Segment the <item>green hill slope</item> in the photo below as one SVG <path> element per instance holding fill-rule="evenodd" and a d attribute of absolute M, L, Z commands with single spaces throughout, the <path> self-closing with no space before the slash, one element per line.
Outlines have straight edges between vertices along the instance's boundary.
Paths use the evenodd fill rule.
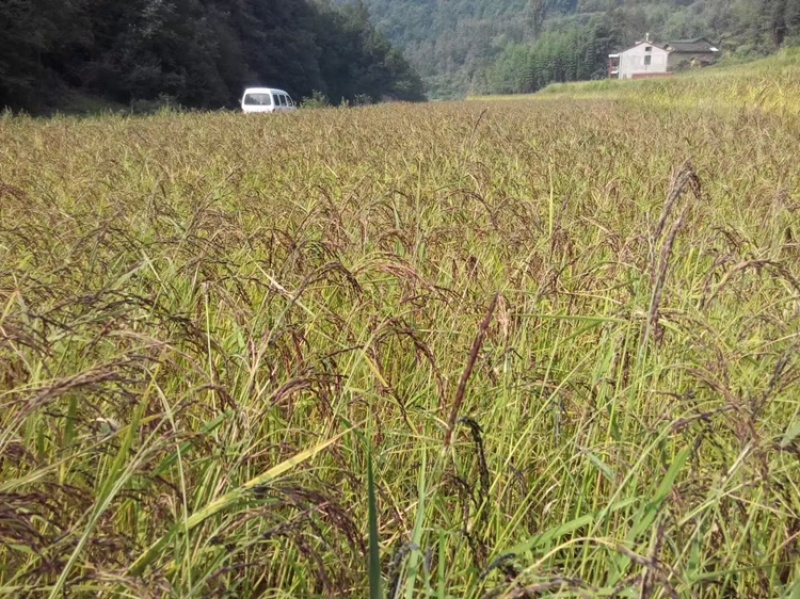
<path fill-rule="evenodd" d="M 533 95 L 481 96 L 469 97 L 473 101 L 504 100 L 552 100 L 556 99 L 571 100 L 600 99 L 622 100 L 635 103 L 666 108 L 688 108 L 694 110 L 730 111 L 753 110 L 785 117 L 800 117 L 800 48 L 787 48 L 770 57 L 744 64 L 724 66 L 684 73 L 665 79 L 625 80 L 606 80 L 553 84 Z"/>
<path fill-rule="evenodd" d="M 778 0 L 361 0 L 369 8 L 374 23 L 395 44 L 402 48 L 406 56 L 422 76 L 433 97 L 450 97 L 470 93 L 503 91 L 507 78 L 497 73 L 497 63 L 514 63 L 514 54 L 521 47 L 529 47 L 549 34 L 568 34 L 577 39 L 592 39 L 591 30 L 600 24 L 607 30 L 603 39 L 587 62 L 589 74 L 598 70 L 598 57 L 609 47 L 616 49 L 631 43 L 648 32 L 656 39 L 684 38 L 702 35 L 720 41 L 727 52 L 742 55 L 767 54 L 800 31 L 800 3 Z M 568 39 L 549 42 L 553 45 L 573 43 Z M 574 59 L 587 60 L 584 55 Z"/>

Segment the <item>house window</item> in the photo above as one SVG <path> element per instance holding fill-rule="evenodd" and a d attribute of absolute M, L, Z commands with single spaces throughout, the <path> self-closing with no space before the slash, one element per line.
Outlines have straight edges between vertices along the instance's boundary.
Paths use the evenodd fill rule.
<path fill-rule="evenodd" d="M 652 55 L 645 55 L 644 60 L 645 67 L 651 65 Z"/>
<path fill-rule="evenodd" d="M 645 48 L 645 52 L 652 52 L 652 46 L 646 46 Z"/>

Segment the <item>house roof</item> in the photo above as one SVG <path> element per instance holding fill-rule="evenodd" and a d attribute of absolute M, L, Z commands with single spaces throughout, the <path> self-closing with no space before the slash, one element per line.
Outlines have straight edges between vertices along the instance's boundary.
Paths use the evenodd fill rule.
<path fill-rule="evenodd" d="M 614 54 L 609 54 L 609 58 L 616 58 L 620 55 L 644 45 L 651 46 L 654 48 L 671 53 L 683 53 L 700 54 L 702 53 L 715 54 L 720 51 L 714 44 L 704 37 L 680 40 L 675 40 L 662 44 L 649 41 L 640 41 L 631 47 Z"/>
<path fill-rule="evenodd" d="M 664 47 L 671 52 L 698 53 L 710 52 L 709 53 L 719 52 L 715 45 L 706 39 L 706 38 L 699 38 L 682 40 L 675 40 L 668 42 Z"/>

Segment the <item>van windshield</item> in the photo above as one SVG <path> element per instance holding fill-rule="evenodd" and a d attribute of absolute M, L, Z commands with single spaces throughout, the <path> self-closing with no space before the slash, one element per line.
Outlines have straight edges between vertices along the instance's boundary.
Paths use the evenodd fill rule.
<path fill-rule="evenodd" d="M 244 101 L 244 105 L 263 105 L 268 106 L 272 104 L 271 97 L 269 93 L 252 93 L 246 95 Z"/>

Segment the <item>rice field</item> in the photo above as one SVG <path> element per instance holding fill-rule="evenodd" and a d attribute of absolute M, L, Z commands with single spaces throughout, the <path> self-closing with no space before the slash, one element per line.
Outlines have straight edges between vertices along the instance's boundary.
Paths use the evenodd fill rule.
<path fill-rule="evenodd" d="M 791 91 L 797 69 L 769 81 L 784 90 L 783 111 L 736 100 L 752 71 L 731 71 L 729 78 L 675 79 L 640 94 L 610 90 L 587 100 L 551 93 L 544 98 L 311 110 L 268 116 L 163 112 L 155 116 L 35 119 L 0 116 L 0 591 L 2 597 L 346 597 L 513 598 L 534 597 L 795 598 L 800 596 L 800 166 L 800 96 Z M 681 84 L 710 100 L 699 106 L 680 99 Z"/>

